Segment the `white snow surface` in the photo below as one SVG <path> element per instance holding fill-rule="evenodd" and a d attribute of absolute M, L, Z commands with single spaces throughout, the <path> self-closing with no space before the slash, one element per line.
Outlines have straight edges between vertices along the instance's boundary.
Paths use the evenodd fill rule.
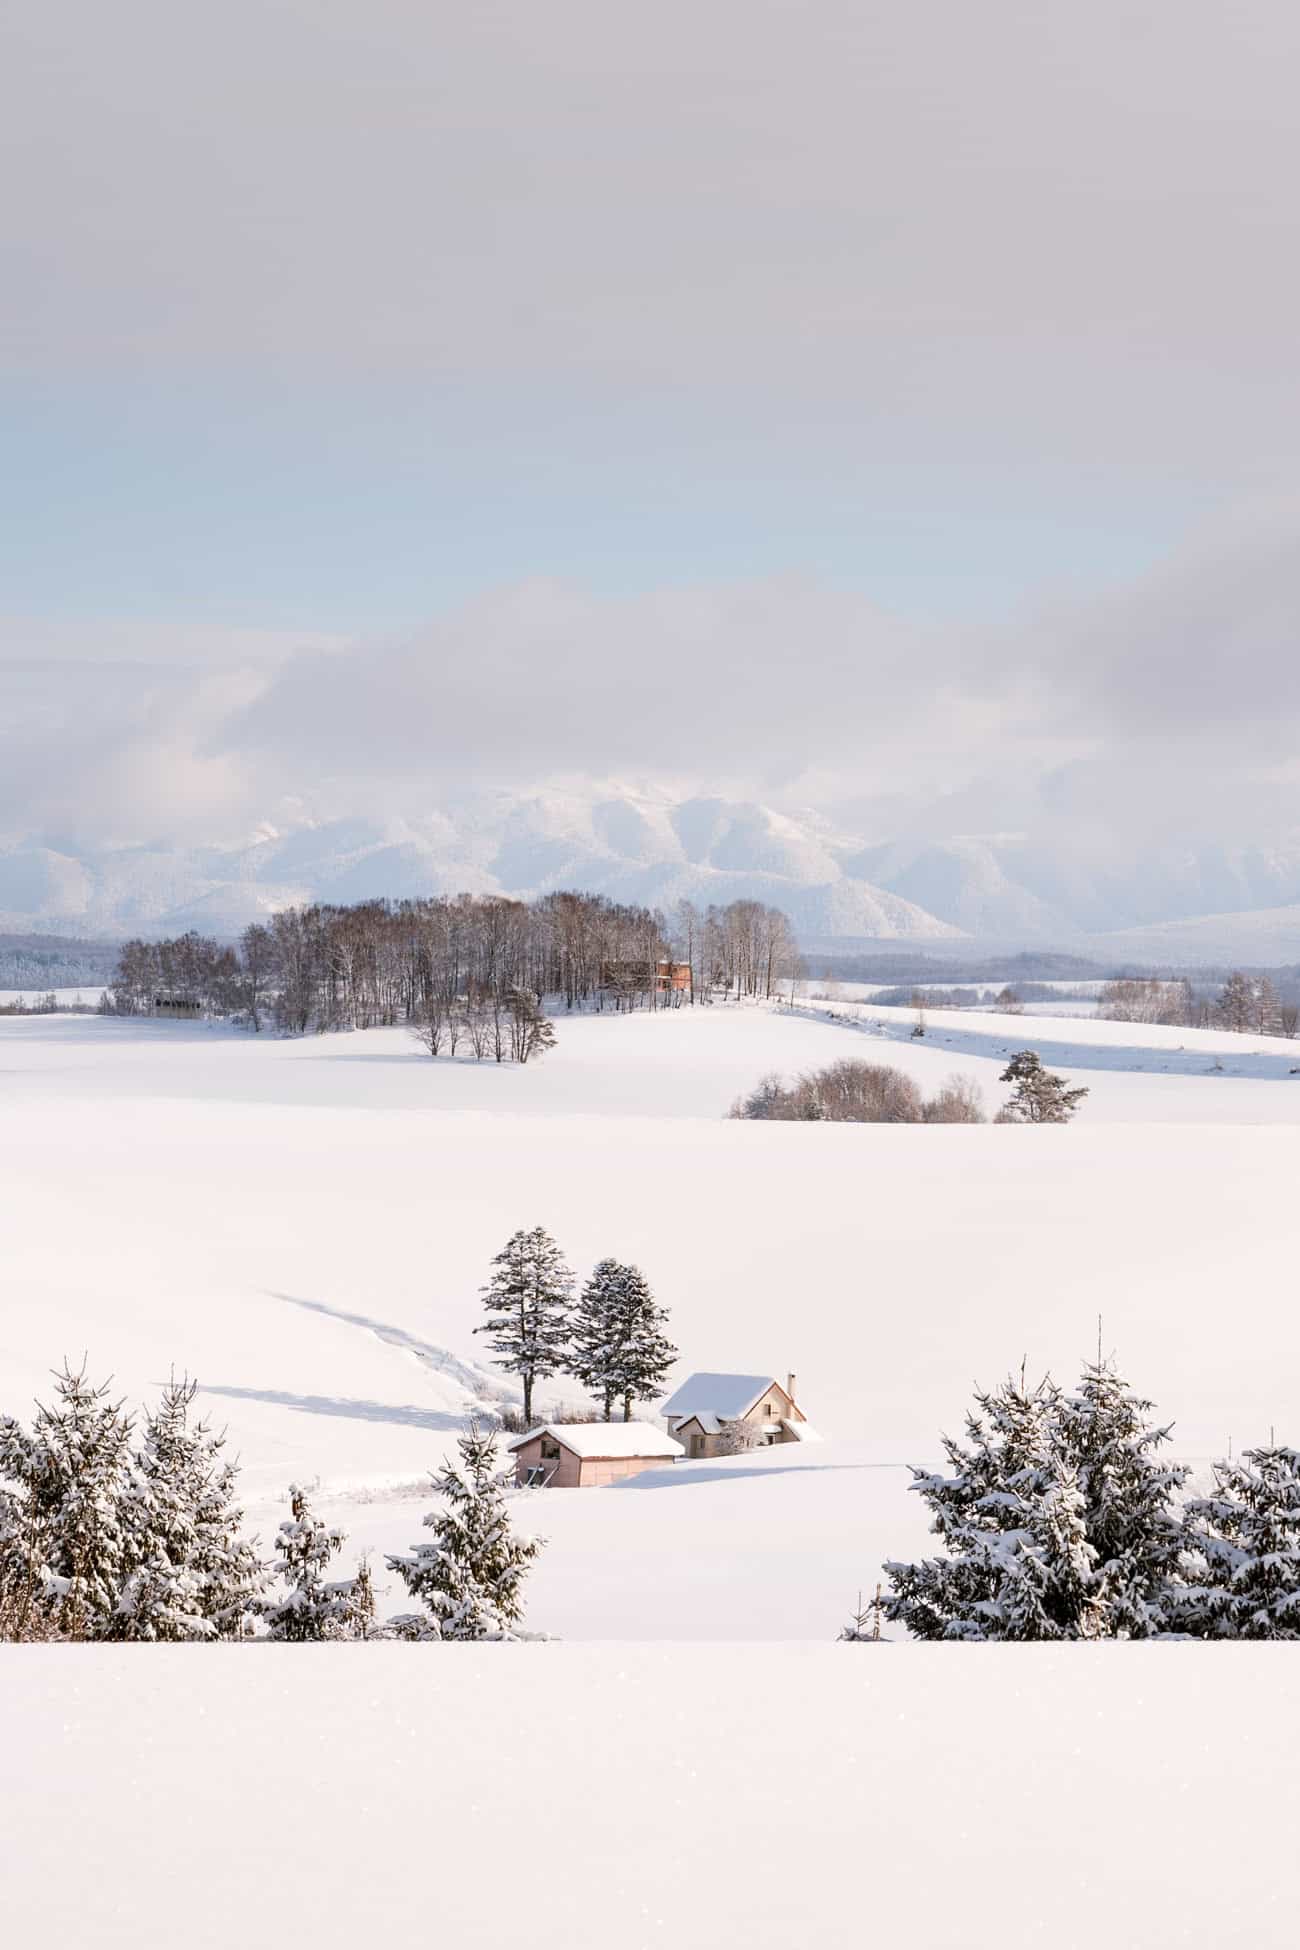
<path fill-rule="evenodd" d="M 530 1625 L 572 1638 L 823 1639 L 886 1557 L 924 1548 L 924 1524 L 905 1466 L 938 1461 L 940 1430 L 958 1430 L 974 1381 L 992 1383 L 1021 1360 L 1070 1378 L 1103 1331 L 1130 1376 L 1176 1424 L 1177 1450 L 1199 1462 L 1285 1422 L 1300 1394 L 1300 1318 L 1290 1303 L 1294 1193 L 1300 1159 L 1300 1045 L 1230 1035 L 934 1012 L 926 1039 L 911 1039 L 912 1012 L 828 1006 L 797 1014 L 733 1007 L 559 1020 L 559 1048 L 527 1069 L 428 1058 L 399 1030 L 288 1041 L 196 1026 L 74 1018 L 0 1019 L 0 1161 L 7 1280 L 0 1312 L 0 1404 L 24 1417 L 66 1354 L 136 1403 L 154 1397 L 172 1369 L 197 1376 L 205 1409 L 228 1429 L 256 1529 L 270 1538 L 292 1481 L 315 1482 L 325 1515 L 351 1530 L 348 1556 L 408 1548 L 430 1503 L 428 1484 L 468 1413 L 513 1389 L 474 1334 L 491 1257 L 518 1226 L 547 1225 L 581 1278 L 606 1253 L 638 1263 L 669 1310 L 681 1371 L 797 1376 L 800 1405 L 826 1441 L 653 1471 L 618 1489 L 520 1493 L 519 1522 L 549 1538 L 530 1584 Z M 1008 1052 L 1029 1042 L 1090 1093 L 1075 1125 L 1061 1129 L 756 1124 L 727 1119 L 728 1104 L 767 1070 L 789 1073 L 849 1054 L 899 1063 L 931 1090 L 953 1069 L 978 1075 L 992 1107 Z M 562 1379 L 541 1392 L 540 1415 L 582 1393 Z"/>
<path fill-rule="evenodd" d="M 1147 1950 L 1166 1945 L 1289 1950 L 1300 1668 L 1284 1646 L 836 1646 L 835 1632 L 873 1591 L 885 1556 L 918 1556 L 930 1543 L 905 1464 L 938 1461 L 938 1430 L 958 1430 L 971 1388 L 1021 1361 L 1072 1377 L 1097 1331 L 1177 1426 L 1175 1450 L 1196 1462 L 1286 1423 L 1300 1397 L 1300 1322 L 1292 1302 L 1300 1049 L 1250 1038 L 1036 1020 L 1031 1042 L 1091 1094 L 1070 1128 L 787 1125 L 728 1121 L 727 1105 L 758 1078 L 854 1054 L 897 1062 L 931 1090 L 952 1068 L 976 1073 L 993 1103 L 1007 1052 L 1031 1041 L 1028 1023 L 939 1013 L 914 1041 L 911 1011 L 721 1009 L 561 1022 L 557 1051 L 527 1070 L 430 1060 L 397 1031 L 284 1043 L 188 1025 L 0 1018 L 1 1407 L 24 1414 L 65 1353 L 138 1402 L 184 1368 L 241 1455 L 251 1523 L 269 1539 L 291 1480 L 318 1481 L 317 1508 L 372 1557 L 382 1612 L 407 1608 L 384 1558 L 418 1539 L 435 1470 L 468 1413 L 503 1385 L 472 1336 L 490 1257 L 518 1225 L 547 1224 L 580 1274 L 608 1252 L 640 1263 L 670 1310 L 682 1371 L 798 1373 L 800 1404 L 833 1439 L 651 1469 L 611 1490 L 513 1492 L 513 1522 L 547 1540 L 528 1580 L 529 1627 L 560 1636 L 547 1644 L 0 1648 L 0 1935 L 83 1950 L 216 1950 L 302 1938 L 326 1950 L 438 1940 L 553 1950 L 645 1950 L 742 1938 L 756 1950 L 894 1940 L 914 1950 Z"/>
<path fill-rule="evenodd" d="M 1294 1757 L 1300 1734 L 1300 1664 L 1285 1647 L 568 1646 L 557 1645 L 0 1649 L 0 1718 L 12 1764 L 0 1789 L 0 1874 L 6 1942 L 110 1950 L 219 1950 L 277 1944 L 474 1944 L 488 1950 L 645 1950 L 742 1940 L 758 1950 L 896 1942 L 915 1950 L 1173 1950 L 1288 1950 L 1293 1943 Z"/>
<path fill-rule="evenodd" d="M 543 1434 L 549 1435 L 581 1458 L 676 1457 L 683 1453 L 682 1445 L 655 1425 L 640 1421 L 600 1423 L 580 1424 L 547 1423 L 539 1425 L 504 1445 L 512 1452 Z"/>
<path fill-rule="evenodd" d="M 694 1373 L 689 1376 L 662 1405 L 663 1414 L 681 1418 L 703 1411 L 724 1419 L 743 1416 L 776 1378 L 772 1375 L 757 1375 L 714 1373 Z"/>

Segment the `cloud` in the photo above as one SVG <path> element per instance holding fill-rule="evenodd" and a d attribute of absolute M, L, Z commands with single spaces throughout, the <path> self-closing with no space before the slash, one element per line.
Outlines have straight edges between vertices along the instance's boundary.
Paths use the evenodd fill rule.
<path fill-rule="evenodd" d="M 421 817 L 481 790 L 576 776 L 659 782 L 825 809 L 871 839 L 1024 829 L 1091 852 L 1131 849 L 1138 837 L 1259 841 L 1297 827 L 1300 733 L 1300 507 L 1257 508 L 1203 533 L 1146 575 L 1097 597 L 1040 601 L 1002 631 L 915 627 L 851 593 L 795 579 L 614 597 L 544 582 L 482 594 L 403 642 L 293 647 L 289 636 L 187 644 L 184 657 L 130 663 L 86 656 L 0 659 L 0 824 L 10 832 L 92 831 L 118 840 L 233 839 L 293 800 L 310 815 Z"/>
<path fill-rule="evenodd" d="M 1100 474 L 1134 456 L 1168 471 L 1230 452 L 1241 465 L 1285 465 L 1300 433 L 1292 354 L 1300 329 L 1300 127 L 1293 109 L 1300 17 L 1286 0 L 1227 10 L 1216 0 L 1099 0 L 1063 34 L 1057 13 L 1024 0 L 938 0 L 888 11 L 828 0 L 811 10 L 750 0 L 671 0 L 636 16 L 597 0 L 430 9 L 419 0 L 372 0 L 363 9 L 299 0 L 233 0 L 198 17 L 166 0 L 23 8 L 8 28 L 0 122 L 0 216 L 7 238 L 5 359 L 16 374 L 263 374 L 291 387 L 309 374 L 408 394 L 415 381 L 471 393 L 481 419 L 508 422 L 522 394 L 554 393 L 560 439 L 566 395 L 607 386 L 693 418 L 739 396 L 771 437 L 818 423 L 860 451 L 1018 463 L 1027 453 Z"/>

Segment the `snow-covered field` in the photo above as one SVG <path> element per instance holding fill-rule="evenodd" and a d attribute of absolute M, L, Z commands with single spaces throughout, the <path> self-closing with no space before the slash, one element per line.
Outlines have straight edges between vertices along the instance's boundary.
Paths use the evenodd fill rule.
<path fill-rule="evenodd" d="M 1287 1841 L 1300 1692 L 1283 1652 L 1240 1648 L 838 1648 L 829 1642 L 886 1554 L 914 1554 L 924 1535 L 904 1464 L 931 1461 L 979 1381 L 1027 1361 L 1067 1377 L 1103 1337 L 1177 1425 L 1178 1452 L 1200 1461 L 1267 1431 L 1300 1429 L 1300 1318 L 1291 1300 L 1300 1127 L 1300 1045 L 1218 1034 L 935 1011 L 918 1041 L 911 1011 L 810 1003 L 798 1014 L 752 1007 L 561 1021 L 556 1052 L 525 1070 L 427 1058 L 399 1031 L 288 1042 L 178 1024 L 0 1018 L 0 1193 L 6 1276 L 0 1308 L 0 1406 L 23 1415 L 65 1354 L 138 1400 L 187 1369 L 241 1456 L 252 1519 L 267 1538 L 290 1480 L 318 1479 L 321 1505 L 377 1563 L 418 1536 L 426 1478 L 472 1404 L 499 1384 L 473 1334 L 489 1258 L 518 1225 L 547 1225 L 581 1275 L 606 1252 L 640 1263 L 671 1313 L 683 1367 L 799 1373 L 799 1394 L 824 1443 L 655 1471 L 613 1491 L 523 1493 L 512 1512 L 549 1541 L 530 1582 L 530 1624 L 566 1640 L 556 1647 L 0 1651 L 0 1721 L 25 1791 L 0 1800 L 0 1901 L 14 1940 L 169 1946 L 176 1890 L 205 1882 L 210 1892 L 187 1942 L 239 1942 L 235 1913 L 259 1892 L 251 1943 L 275 1940 L 288 1919 L 326 1945 L 451 1932 L 491 1944 L 703 1943 L 726 1931 L 756 1945 L 849 1942 L 902 1928 L 919 1902 L 916 1944 L 1286 1944 L 1268 1868 L 1222 1895 L 1196 1878 L 1195 1833 L 1211 1805 L 1226 1848 L 1257 1797 L 1256 1860 Z M 727 1106 L 759 1077 L 854 1055 L 897 1062 L 930 1089 L 955 1068 L 978 1076 L 993 1107 L 1008 1051 L 1029 1043 L 1092 1093 L 1072 1128 L 799 1126 L 728 1121 Z M 73 1780 L 99 1813 L 82 1846 L 53 1858 L 48 1809 Z M 502 1853 L 520 1893 L 443 1871 Z"/>
<path fill-rule="evenodd" d="M 558 1050 L 528 1069 L 429 1059 L 399 1030 L 292 1041 L 179 1025 L 88 1019 L 0 1019 L 0 1181 L 5 1189 L 8 1274 L 0 1335 L 4 1403 L 21 1410 L 64 1356 L 87 1358 L 133 1401 L 153 1393 L 173 1367 L 198 1375 L 209 1410 L 227 1425 L 263 1524 L 292 1479 L 311 1478 L 335 1496 L 419 1484 L 474 1401 L 499 1383 L 473 1333 L 489 1259 L 516 1226 L 546 1224 L 581 1274 L 607 1252 L 640 1263 L 671 1313 L 684 1367 L 798 1373 L 803 1406 L 830 1442 L 807 1458 L 820 1489 L 841 1504 L 846 1545 L 828 1581 L 847 1596 L 912 1518 L 900 1465 L 933 1457 L 938 1429 L 955 1425 L 974 1378 L 993 1379 L 1019 1357 L 1067 1374 L 1096 1339 L 1096 1313 L 1130 1372 L 1178 1422 L 1181 1447 L 1200 1457 L 1286 1418 L 1300 1394 L 1300 1321 L 1287 1303 L 1300 1132 L 1300 1046 L 1215 1033 L 1035 1021 L 1034 1045 L 1092 1092 L 1070 1129 L 754 1125 L 726 1119 L 728 1104 L 766 1070 L 794 1071 L 847 1053 L 897 1062 L 930 1088 L 954 1068 L 979 1076 L 991 1106 L 1005 1094 L 996 1076 L 1029 1028 L 1003 1016 L 933 1013 L 925 1041 L 911 1038 L 911 1011 L 855 1010 L 856 1027 L 809 1015 L 723 1008 L 561 1021 Z M 543 1497 L 555 1543 L 537 1590 L 554 1581 L 564 1631 L 583 1635 L 577 1579 L 561 1601 L 561 1524 L 596 1527 L 578 1549 L 643 1561 L 641 1506 L 691 1505 L 707 1532 L 724 1490 L 684 1468 L 663 1493 Z M 830 1594 L 754 1607 L 742 1586 L 728 1602 L 672 1600 L 681 1635 L 783 1636 L 824 1630 Z M 726 1535 L 760 1550 L 774 1525 L 776 1480 L 748 1497 Z M 867 1543 L 860 1462 L 900 1466 Z M 589 1635 L 634 1635 L 645 1578 L 635 1574 L 621 1620 L 603 1609 Z M 356 1522 L 361 1542 L 393 1513 Z"/>
<path fill-rule="evenodd" d="M 50 989 L 34 985 L 23 989 L 0 989 L 0 1007 L 15 1004 L 24 1004 L 29 1008 L 52 993 L 60 1007 L 83 1009 L 92 1012 L 97 1009 L 104 991 L 102 986 L 88 985 Z"/>
<path fill-rule="evenodd" d="M 114 1950 L 260 1950 L 265 1944 L 537 1946 L 537 1950 L 693 1950 L 738 1940 L 759 1950 L 838 1950 L 884 1942 L 921 1950 L 1286 1950 L 1293 1944 L 1294 1754 L 1300 1731 L 1300 1669 L 1284 1647 L 551 1647 L 412 1646 L 45 1651 L 0 1660 L 0 1701 L 14 1793 L 0 1838 L 5 1943 Z"/>

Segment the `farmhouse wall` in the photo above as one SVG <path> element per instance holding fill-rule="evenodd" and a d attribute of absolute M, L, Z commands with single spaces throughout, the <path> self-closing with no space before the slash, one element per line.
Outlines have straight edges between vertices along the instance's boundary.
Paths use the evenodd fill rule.
<path fill-rule="evenodd" d="M 558 1463 L 553 1457 L 544 1457 L 542 1451 L 544 1442 L 549 1447 L 553 1440 L 540 1435 L 516 1449 L 516 1483 L 522 1485 L 530 1468 L 543 1466 L 548 1472 L 548 1487 L 579 1487 L 581 1479 L 581 1460 L 562 1445 L 558 1445 L 559 1453 Z"/>
<path fill-rule="evenodd" d="M 580 1483 L 581 1487 L 603 1487 L 634 1476 L 649 1468 L 671 1466 L 672 1459 L 667 1457 L 624 1457 L 620 1458 L 587 1458 L 582 1461 Z"/>

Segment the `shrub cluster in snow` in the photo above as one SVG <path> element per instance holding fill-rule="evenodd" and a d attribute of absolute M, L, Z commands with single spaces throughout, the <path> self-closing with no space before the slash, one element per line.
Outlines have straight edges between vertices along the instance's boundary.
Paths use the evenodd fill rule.
<path fill-rule="evenodd" d="M 888 1123 L 984 1123 L 986 1119 L 980 1087 L 972 1077 L 955 1074 L 946 1079 L 932 1098 L 926 1099 L 914 1079 L 892 1066 L 844 1058 L 819 1070 L 806 1072 L 789 1084 L 776 1074 L 764 1076 L 753 1091 L 733 1104 L 731 1117 L 756 1120 Z M 1065 1079 L 1045 1069 L 1036 1051 L 1016 1052 L 999 1080 L 1013 1084 L 1013 1092 L 994 1120 L 999 1123 L 1067 1123 L 1089 1090 L 1083 1086 L 1070 1087 Z"/>
<path fill-rule="evenodd" d="M 731 1117 L 756 1120 L 891 1123 L 951 1122 L 980 1123 L 985 1121 L 981 1089 L 972 1078 L 955 1075 L 947 1079 L 933 1098 L 926 1100 L 915 1080 L 893 1066 L 843 1058 L 818 1070 L 804 1073 L 788 1084 L 774 1073 L 762 1078 L 754 1090 L 732 1107 Z"/>

